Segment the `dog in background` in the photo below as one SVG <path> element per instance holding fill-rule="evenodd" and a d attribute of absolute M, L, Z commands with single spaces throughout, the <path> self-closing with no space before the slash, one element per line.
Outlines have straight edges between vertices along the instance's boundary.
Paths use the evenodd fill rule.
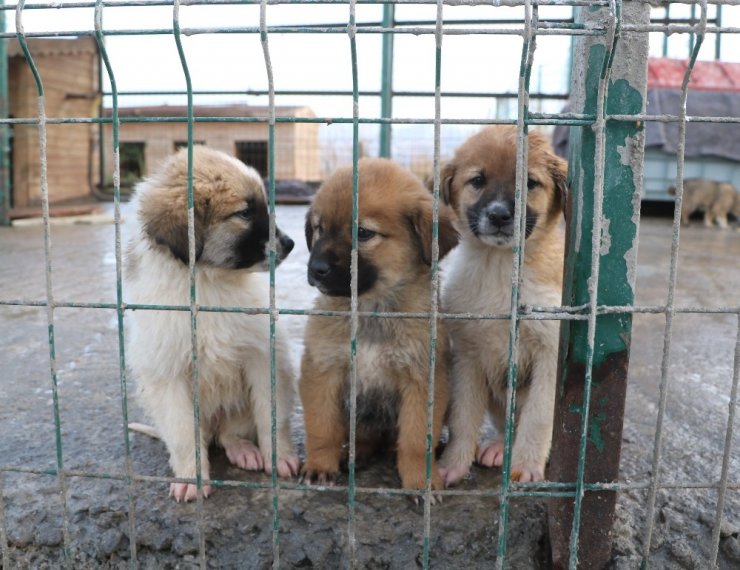
<path fill-rule="evenodd" d="M 441 172 L 441 195 L 455 209 L 461 242 L 450 260 L 441 302 L 448 313 L 508 313 L 511 309 L 511 273 L 513 261 L 517 140 L 516 127 L 494 126 L 482 130 L 463 143 Z M 509 320 L 452 320 L 448 323 L 452 345 L 449 421 L 450 438 L 440 460 L 440 472 L 447 486 L 454 485 L 466 476 L 474 460 L 487 467 L 502 465 L 509 347 Z M 541 133 L 533 132 L 528 135 L 528 169 L 525 236 L 520 295 L 520 304 L 558 307 L 561 303 L 564 244 L 563 214 L 566 200 L 566 162 L 554 154 L 546 138 Z M 521 481 L 541 481 L 551 446 L 559 337 L 559 322 L 544 320 L 524 320 L 520 324 L 514 442 L 512 452 L 511 479 Z M 485 412 L 489 412 L 500 435 L 497 439 L 478 443 Z"/>
<path fill-rule="evenodd" d="M 728 219 L 728 215 L 733 216 L 735 220 L 740 221 L 740 191 L 732 185 L 728 183 L 723 183 L 719 185 L 718 196 L 711 209 L 712 216 L 720 228 L 725 229 L 729 227 Z"/>
<path fill-rule="evenodd" d="M 270 334 L 268 316 L 233 313 L 199 312 L 197 323 L 197 352 L 200 412 L 200 454 L 203 479 L 209 479 L 208 445 L 213 441 L 225 449 L 230 462 L 242 469 L 272 471 Z M 199 145 L 193 149 L 193 190 L 195 229 L 196 302 L 201 306 L 267 307 L 269 291 L 262 272 L 268 269 L 269 221 L 264 186 L 257 172 L 231 156 Z M 128 315 L 128 363 L 137 383 L 139 400 L 155 426 L 152 430 L 133 423 L 130 428 L 161 437 L 167 447 L 174 476 L 189 479 L 196 476 L 190 314 L 185 311 L 138 310 Z M 125 289 L 129 303 L 190 305 L 187 187 L 187 150 L 181 150 L 136 188 L 137 228 L 125 254 Z M 277 471 L 282 478 L 298 473 L 299 463 L 290 438 L 289 419 L 294 400 L 294 377 L 284 337 L 278 332 L 276 343 L 277 381 Z M 172 483 L 169 492 L 178 501 L 196 498 L 196 485 L 188 483 Z M 293 247 L 293 240 L 277 230 L 277 263 L 284 259 Z M 212 488 L 206 484 L 202 489 L 206 497 Z"/>
<path fill-rule="evenodd" d="M 699 210 L 704 212 L 704 226 L 709 227 L 713 226 L 715 222 L 723 229 L 728 227 L 728 213 L 740 219 L 740 200 L 737 189 L 729 183 L 715 181 L 706 179 L 693 178 L 683 180 L 683 198 L 681 212 L 682 223 L 688 226 L 690 215 Z M 676 189 L 672 186 L 668 188 L 669 195 L 675 195 Z"/>
<path fill-rule="evenodd" d="M 433 198 L 415 175 L 386 159 L 362 159 L 359 163 L 359 207 L 357 291 L 359 312 L 429 312 L 431 307 L 432 221 Z M 425 487 L 428 383 L 430 354 L 429 323 L 427 319 L 359 317 L 357 335 L 357 416 L 356 445 L 358 461 L 365 460 L 384 447 L 396 446 L 398 471 L 404 488 L 421 489 Z M 350 317 L 309 316 L 299 387 L 304 410 L 306 433 L 306 459 L 303 471 L 306 482 L 332 483 L 346 454 L 349 422 Z M 325 311 L 349 311 L 351 290 L 350 264 L 352 231 L 352 167 L 337 169 L 318 190 L 306 218 L 306 239 L 310 253 L 307 281 L 321 292 L 314 309 Z M 433 444 L 438 445 L 447 401 L 448 340 L 442 320 L 438 325 L 434 375 Z M 457 244 L 457 235 L 451 223 L 449 208 L 440 207 L 438 237 L 440 259 Z M 432 473 L 432 489 L 442 489 L 442 482 L 435 467 Z"/>

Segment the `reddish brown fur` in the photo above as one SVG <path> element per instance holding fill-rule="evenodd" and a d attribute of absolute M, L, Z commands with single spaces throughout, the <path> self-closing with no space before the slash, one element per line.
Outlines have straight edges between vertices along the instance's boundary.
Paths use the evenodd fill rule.
<path fill-rule="evenodd" d="M 380 159 L 363 160 L 359 164 L 359 224 L 371 227 L 379 234 L 370 241 L 358 244 L 363 261 L 373 266 L 379 274 L 375 285 L 358 299 L 359 311 L 424 312 L 430 311 L 431 273 L 432 198 L 414 175 L 389 161 Z M 366 389 L 378 389 L 390 399 L 398 397 L 399 415 L 397 425 L 397 463 L 403 487 L 421 489 L 425 484 L 429 346 L 429 322 L 423 319 L 387 319 L 359 318 L 357 357 L 358 392 L 360 401 Z M 304 472 L 307 478 L 325 482 L 337 476 L 349 430 L 343 399 L 348 392 L 350 323 L 348 318 L 312 316 L 307 324 L 300 388 L 305 420 L 307 457 Z M 315 246 L 322 235 L 339 229 L 333 242 L 321 247 L 334 247 L 348 255 L 352 215 L 352 168 L 344 168 L 335 172 L 320 189 L 307 216 L 306 237 L 310 248 Z M 439 440 L 447 397 L 447 371 L 448 345 L 443 322 L 439 320 L 434 389 L 433 436 L 434 446 Z M 457 242 L 448 209 L 442 205 L 439 221 L 439 254 L 442 258 Z M 349 298 L 320 295 L 314 308 L 325 310 L 349 310 Z M 373 446 L 379 426 L 358 426 L 358 449 Z M 441 488 L 441 480 L 433 468 L 432 488 Z"/>

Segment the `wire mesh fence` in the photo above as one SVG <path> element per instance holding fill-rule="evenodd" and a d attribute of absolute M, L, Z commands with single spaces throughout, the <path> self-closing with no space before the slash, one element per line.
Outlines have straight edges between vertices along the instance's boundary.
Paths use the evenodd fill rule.
<path fill-rule="evenodd" d="M 738 123 L 740 116 L 686 116 L 691 72 L 708 37 L 719 56 L 740 29 L 730 25 L 732 2 L 689 2 L 691 15 L 677 24 L 673 5 L 652 18 L 648 2 L 527 1 L 464 2 L 470 12 L 448 19 L 455 1 L 401 2 L 381 5 L 374 2 L 238 1 L 101 0 L 50 5 L 20 3 L 1 6 L 1 16 L 14 12 L 12 31 L 0 30 L 0 46 L 17 45 L 33 78 L 35 114 L 10 117 L 6 97 L 0 92 L 0 132 L 6 149 L 10 128 L 27 128 L 36 133 L 44 252 L 43 290 L 39 296 L 0 298 L 0 307 L 44 310 L 54 439 L 54 466 L 38 466 L 18 460 L 0 464 L 0 496 L 8 497 L 11 477 L 54 478 L 61 519 L 60 559 L 73 567 L 78 560 L 72 507 L 81 481 L 118 481 L 125 489 L 125 558 L 132 567 L 142 563 L 141 514 L 151 507 L 140 500 L 145 487 L 173 481 L 194 482 L 199 490 L 193 516 L 197 532 L 189 561 L 201 567 L 231 563 L 213 554 L 212 534 L 222 529 L 211 520 L 203 493 L 204 484 L 269 495 L 269 550 L 254 554 L 247 539 L 239 550 L 277 568 L 300 564 L 285 551 L 286 508 L 298 494 L 342 496 L 347 512 L 323 523 L 342 527 L 341 553 L 323 560 L 327 566 L 366 566 L 363 498 L 411 496 L 423 502 L 417 517 L 414 563 L 426 568 L 456 560 L 439 556 L 435 494 L 460 502 L 496 498 L 497 510 L 487 513 L 491 534 L 483 535 L 497 567 L 523 567 L 511 529 L 520 501 L 546 500 L 549 510 L 549 546 L 554 567 L 602 566 L 612 557 L 611 542 L 617 492 L 645 492 L 643 529 L 639 530 L 641 564 L 651 567 L 660 490 L 716 490 L 710 541 L 695 556 L 707 568 L 729 563 L 720 550 L 731 494 L 740 489 L 732 443 L 740 362 L 740 307 L 730 295 L 728 305 L 676 304 L 686 131 L 691 122 Z M 269 316 L 272 449 L 276 449 L 276 325 L 278 318 L 320 316 L 349 319 L 350 432 L 346 483 L 323 487 L 278 479 L 275 453 L 269 478 L 204 480 L 198 444 L 194 481 L 138 471 L 128 426 L 131 387 L 126 362 L 124 319 L 129 311 L 179 311 L 189 314 L 195 442 L 200 440 L 198 321 L 204 312 Z M 430 350 L 427 411 L 426 484 L 424 490 L 401 489 L 384 481 L 361 485 L 355 472 L 359 331 L 360 319 L 420 319 L 428 322 L 429 345 L 435 347 L 439 321 L 502 320 L 509 321 L 509 360 L 503 466 L 499 484 L 432 491 L 434 350 Z M 506 313 L 451 313 L 438 304 L 440 285 L 438 234 L 442 163 L 468 133 L 488 124 L 513 124 L 518 131 L 514 261 L 511 268 L 511 304 Z M 269 305 L 261 307 L 209 306 L 198 303 L 193 170 L 193 145 L 220 134 L 233 127 L 236 138 L 255 128 L 266 133 L 265 175 L 270 217 Z M 358 296 L 359 159 L 363 155 L 388 154 L 430 180 L 434 199 L 431 310 L 419 313 L 361 311 Z M 179 144 L 188 148 L 189 304 L 183 305 L 127 304 L 123 277 L 122 148 L 159 129 L 173 127 L 159 147 L 169 153 Z M 276 187 L 282 177 L 318 182 L 341 163 L 353 165 L 351 310 L 326 311 L 278 303 Z M 666 477 L 662 454 L 665 417 L 671 391 L 672 336 L 677 315 L 732 316 L 735 339 L 719 478 L 683 481 Z M 114 202 L 113 249 L 108 253 L 115 269 L 115 301 L 100 302 L 60 296 L 54 263 L 50 199 L 59 181 L 47 170 L 49 131 L 81 124 L 100 129 L 97 180 L 102 186 L 109 174 Z M 119 469 L 87 469 L 64 451 L 64 408 L 60 401 L 57 326 L 62 311 L 108 310 L 115 313 L 120 415 L 115 421 L 123 458 Z M 562 306 L 523 306 L 521 300 L 522 269 L 525 250 L 528 130 L 557 125 L 571 126 L 567 254 Z M 521 323 L 536 320 L 561 321 L 561 346 L 554 440 L 547 480 L 530 484 L 513 481 L 510 474 Z M 665 302 L 634 304 L 645 122 L 678 123 L 679 129 L 675 201 Z M 626 481 L 619 471 L 632 322 L 636 315 L 665 315 L 651 466 L 642 479 Z M 32 48 L 34 38 L 89 37 L 95 41 L 102 65 L 100 106 L 88 116 L 48 115 L 47 82 Z M 195 104 L 196 97 L 231 96 L 233 90 L 198 91 L 192 77 L 194 41 L 204 36 L 245 38 L 256 48 L 266 87 L 236 91 L 265 103 L 250 110 L 234 108 L 217 114 Z M 458 37 L 486 39 L 512 36 L 522 38 L 519 52 L 505 54 L 513 63 L 515 86 L 508 91 L 443 89 L 443 69 L 456 63 L 445 59 L 443 47 Z M 120 91 L 109 41 L 160 37 L 173 44 L 184 90 Z M 299 36 L 305 52 L 325 37 L 341 37 L 347 57 L 343 69 L 317 69 L 342 76 L 345 86 L 334 89 L 276 89 L 275 68 L 284 57 L 277 38 Z M 689 53 L 678 115 L 651 115 L 646 106 L 646 72 L 649 36 L 672 38 L 687 36 Z M 551 36 L 573 41 L 571 111 L 558 111 L 568 86 L 545 97 L 531 91 L 533 75 L 542 91 L 545 82 L 534 74 L 536 57 Z M 394 89 L 391 84 L 404 83 L 391 68 L 403 65 L 398 44 L 408 37 L 430 39 L 431 54 L 423 65 L 434 89 Z M 342 11 L 347 19 L 336 23 L 317 22 L 305 13 L 268 25 L 270 11 L 288 7 L 313 8 L 317 3 Z M 59 28 L 42 19 L 28 32 L 23 25 L 33 12 L 61 12 L 87 10 L 92 25 Z M 19 546 L 5 504 L 19 508 L 11 499 L 0 500 L 0 536 L 4 567 L 14 566 Z M 128 97 L 163 95 L 176 96 L 179 111 L 133 114 L 122 102 Z M 310 167 L 283 175 L 280 164 L 295 151 L 295 143 L 278 140 L 290 129 L 302 129 Z M 386 60 L 379 89 L 363 89 L 363 53 L 382 50 Z M 310 97 L 350 112 L 294 113 L 276 103 Z M 115 15 L 134 8 L 170 18 L 167 25 L 155 20 L 139 27 L 117 23 Z M 207 11 L 231 6 L 250 7 L 249 17 L 211 26 Z M 9 153 L 3 152 L 0 165 L 3 218 L 9 213 Z M 393 9 L 430 5 L 423 18 L 398 18 Z M 495 75 L 497 60 L 484 46 L 482 57 Z M 377 8 L 368 22 L 357 18 L 363 7 Z M 327 130 L 341 127 L 343 133 L 330 145 Z M 409 112 L 403 101 L 424 108 L 420 113 Z M 461 556 L 458 564 L 477 564 Z M 0 67 L 7 61 L 0 48 Z"/>

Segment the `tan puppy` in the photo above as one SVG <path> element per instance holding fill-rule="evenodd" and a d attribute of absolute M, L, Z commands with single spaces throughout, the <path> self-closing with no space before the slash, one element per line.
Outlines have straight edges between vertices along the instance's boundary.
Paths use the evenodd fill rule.
<path fill-rule="evenodd" d="M 718 195 L 711 207 L 711 215 L 714 221 L 718 224 L 720 228 L 724 229 L 728 228 L 728 214 L 733 215 L 736 219 L 740 219 L 740 192 L 732 185 L 728 183 L 720 183 L 718 186 Z"/>
<path fill-rule="evenodd" d="M 465 141 L 442 171 L 443 195 L 457 213 L 461 241 L 448 270 L 449 276 L 442 293 L 444 310 L 451 313 L 508 313 L 511 308 L 511 278 L 514 237 L 514 199 L 516 172 L 516 128 L 508 126 L 495 126 L 484 129 Z M 450 320 L 449 327 L 452 341 L 451 398 L 448 420 L 451 437 L 440 461 L 440 471 L 447 485 L 455 484 L 467 474 L 474 459 L 484 466 L 501 466 L 503 459 L 503 433 L 505 416 L 510 324 L 508 320 Z M 520 289 L 520 304 L 558 307 L 561 303 L 564 239 L 561 221 L 566 197 L 566 163 L 555 155 L 542 134 L 534 132 L 528 136 L 528 194 L 526 206 L 526 239 Z M 559 333 L 559 323 L 555 321 L 523 320 L 521 324 L 517 367 L 516 428 L 512 454 L 512 479 L 522 481 L 542 480 L 551 442 Z M 486 410 L 491 416 L 501 437 L 479 444 L 479 434 Z"/>
<path fill-rule="evenodd" d="M 414 174 L 385 159 L 364 159 L 359 162 L 358 311 L 405 312 L 429 312 L 431 305 L 432 197 Z M 428 383 L 430 351 L 429 320 L 361 317 L 357 337 L 357 449 L 359 458 L 391 440 L 397 445 L 397 465 L 404 488 L 422 489 L 425 484 Z M 350 318 L 311 316 L 307 325 L 300 388 L 305 417 L 307 456 L 303 474 L 307 481 L 331 482 L 337 476 L 348 439 L 350 351 Z M 352 168 L 340 168 L 327 179 L 317 193 L 306 218 L 306 240 L 311 253 L 308 268 L 308 282 L 321 291 L 315 309 L 347 312 L 350 308 L 350 271 L 352 212 Z M 444 325 L 439 321 L 436 348 L 433 425 L 433 444 L 438 444 L 447 400 L 447 371 L 448 345 Z M 455 244 L 458 238 L 443 204 L 439 219 L 439 255 L 441 259 Z M 443 486 L 435 467 L 432 476 L 433 489 Z"/>
<path fill-rule="evenodd" d="M 245 469 L 272 471 L 270 333 L 268 316 L 231 313 L 199 312 L 197 321 L 199 394 L 201 438 L 200 451 L 203 479 L 210 479 L 207 447 L 212 440 L 224 448 L 231 463 Z M 256 273 L 268 269 L 268 237 L 269 219 L 263 182 L 256 171 L 226 154 L 198 146 L 193 152 L 193 176 L 197 303 L 202 306 L 266 307 L 269 290 L 264 276 Z M 176 477 L 194 478 L 196 474 L 191 362 L 191 329 L 189 312 L 139 310 L 126 315 L 129 326 L 127 360 L 137 384 L 140 402 L 155 425 L 154 433 L 163 439 L 170 454 L 170 463 Z M 187 149 L 171 157 L 158 172 L 137 186 L 137 228 L 126 253 L 124 290 L 129 303 L 190 305 L 187 217 Z M 283 335 L 277 334 L 277 467 L 280 477 L 296 474 L 299 466 L 289 434 L 289 418 L 294 402 L 294 377 Z M 169 490 L 176 500 L 192 500 L 196 495 L 195 484 L 173 483 Z M 293 247 L 293 241 L 277 230 L 277 261 L 284 259 Z M 211 492 L 207 484 L 203 494 Z"/>
<path fill-rule="evenodd" d="M 699 210 L 704 212 L 704 226 L 709 227 L 713 226 L 715 221 L 722 228 L 728 228 L 727 216 L 734 211 L 737 191 L 731 184 L 705 179 L 694 178 L 683 180 L 683 198 L 681 210 L 682 223 L 688 226 L 690 215 Z M 675 187 L 671 186 L 668 190 L 668 194 L 675 195 Z"/>

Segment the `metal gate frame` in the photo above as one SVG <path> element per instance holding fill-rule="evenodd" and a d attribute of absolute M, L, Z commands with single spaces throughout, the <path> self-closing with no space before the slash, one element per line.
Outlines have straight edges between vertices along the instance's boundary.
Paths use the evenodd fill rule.
<path fill-rule="evenodd" d="M 63 467 L 55 356 L 54 313 L 58 307 L 82 307 L 117 311 L 122 415 L 126 426 L 128 418 L 123 316 L 127 310 L 182 310 L 191 314 L 191 327 L 196 441 L 199 422 L 197 357 L 197 318 L 200 311 L 223 311 L 270 316 L 272 419 L 275 426 L 275 322 L 279 314 L 325 314 L 317 311 L 280 309 L 275 303 L 275 223 L 274 126 L 280 121 L 343 122 L 353 126 L 353 250 L 351 311 L 331 314 L 351 318 L 351 434 L 355 424 L 357 325 L 359 317 L 428 319 L 431 345 L 436 342 L 438 318 L 492 318 L 509 320 L 511 335 L 505 459 L 501 485 L 497 568 L 505 567 L 510 499 L 517 497 L 547 497 L 552 500 L 549 518 L 554 567 L 597 567 L 608 559 L 616 490 L 649 489 L 644 565 L 648 566 L 656 497 L 660 484 L 661 429 L 668 389 L 672 319 L 679 312 L 726 312 L 740 315 L 740 308 L 676 307 L 673 302 L 677 270 L 685 129 L 687 120 L 685 103 L 690 72 L 706 34 L 722 31 L 719 20 L 713 30 L 707 27 L 707 0 L 701 0 L 699 24 L 652 26 L 647 2 L 613 0 L 579 0 L 557 1 L 501 0 L 493 4 L 524 6 L 524 26 L 516 31 L 523 39 L 518 95 L 517 232 L 510 313 L 501 315 L 454 315 L 441 312 L 435 301 L 438 290 L 438 248 L 433 249 L 432 311 L 428 314 L 360 314 L 357 302 L 357 259 L 359 123 L 381 124 L 383 152 L 390 152 L 390 124 L 417 123 L 434 125 L 434 212 L 439 213 L 440 128 L 451 121 L 441 119 L 441 57 L 444 34 L 443 6 L 461 3 L 454 0 L 421 0 L 416 3 L 437 5 L 435 27 L 393 27 L 393 3 L 385 3 L 383 26 L 362 30 L 355 20 L 356 0 L 349 2 L 348 26 L 320 31 L 347 34 L 352 55 L 353 117 L 276 118 L 269 34 L 292 32 L 266 26 L 268 5 L 298 3 L 302 0 L 244 0 L 260 6 L 260 26 L 244 26 L 241 32 L 260 34 L 268 81 L 269 115 L 265 117 L 233 117 L 220 120 L 267 123 L 269 140 L 270 282 L 269 308 L 205 307 L 196 304 L 192 172 L 193 123 L 214 118 L 194 117 L 192 84 L 183 47 L 179 18 L 180 0 L 82 0 L 70 5 L 95 7 L 95 36 L 111 85 L 113 116 L 74 121 L 113 125 L 115 221 L 116 299 L 115 304 L 58 302 L 53 297 L 45 136 L 47 124 L 65 121 L 45 117 L 44 86 L 27 45 L 22 20 L 24 9 L 44 8 L 21 1 L 15 6 L 0 6 L 0 24 L 6 10 L 16 8 L 16 34 L 0 33 L 0 57 L 8 37 L 17 37 L 36 80 L 38 91 L 38 118 L 7 119 L 7 99 L 0 95 L 0 145 L 9 124 L 35 124 L 39 130 L 46 265 L 46 300 L 0 299 L 0 305 L 45 306 L 47 313 L 50 371 L 56 433 L 56 469 L 48 472 L 0 464 L 0 497 L 4 472 L 38 473 L 58 478 L 64 512 L 63 538 L 66 558 L 72 557 L 66 501 L 68 477 L 106 477 L 124 481 L 128 487 L 130 536 L 135 536 L 134 495 L 140 481 L 174 481 L 171 477 L 144 477 L 133 473 L 127 429 L 122 434 L 126 443 L 126 474 L 73 472 Z M 115 5 L 173 5 L 173 29 L 156 32 L 173 34 L 187 85 L 188 111 L 188 218 L 190 249 L 190 305 L 125 305 L 122 294 L 120 226 L 119 100 L 114 73 L 105 49 L 104 8 Z M 572 127 L 566 275 L 562 307 L 520 307 L 519 291 L 523 245 L 522 205 L 526 199 L 526 139 L 530 125 L 565 124 Z M 551 481 L 540 483 L 514 483 L 508 476 L 512 438 L 519 322 L 528 319 L 562 320 L 560 372 Z M 633 307 L 643 144 L 642 131 L 645 120 L 679 121 L 680 147 L 669 286 L 667 304 L 655 307 Z M 364 119 L 360 116 L 356 40 L 357 33 L 382 33 L 388 56 L 395 33 L 433 34 L 436 41 L 435 117 L 428 120 L 391 119 L 391 84 L 384 81 L 384 119 Z M 618 470 L 632 315 L 636 313 L 660 313 L 666 316 L 659 411 L 655 439 L 652 475 L 648 483 L 619 483 Z M 647 33 L 651 31 L 679 32 L 697 34 L 683 86 L 683 109 L 678 117 L 651 117 L 644 109 Z M 573 73 L 574 112 L 553 115 L 529 112 L 529 81 L 538 35 L 572 34 L 579 45 Z M 355 484 L 353 438 L 350 444 L 349 485 L 325 489 L 277 481 L 274 456 L 271 483 L 213 481 L 214 485 L 271 490 L 273 507 L 273 568 L 280 562 L 278 506 L 281 488 L 314 492 L 347 492 L 350 560 L 355 560 L 355 494 L 377 492 L 416 495 L 424 500 L 424 536 L 422 566 L 430 566 L 431 490 L 431 412 L 433 401 L 429 400 L 427 488 L 422 492 L 393 489 L 359 489 Z M 717 514 L 712 538 L 711 565 L 716 565 L 732 441 L 740 362 L 740 321 L 721 481 L 706 487 L 718 489 Z M 557 27 L 540 24 L 537 5 L 578 6 L 576 23 Z M 0 499 L 0 543 L 5 567 L 10 565 L 6 523 Z M 199 516 L 203 515 L 202 476 L 197 469 Z M 199 562 L 206 568 L 206 547 L 201 525 Z M 224 4 L 230 0 L 191 0 L 187 5 Z M 461 121 L 475 124 L 508 123 L 504 120 Z M 136 540 L 130 540 L 131 564 L 136 560 Z M 8 195 L 0 195 L 0 219 L 7 214 L 3 206 Z M 0 161 L 0 176 L 8 172 Z M 492 4 L 482 0 L 464 4 Z M 449 494 L 477 494 L 447 490 Z M 157 116 L 149 121 L 173 119 Z"/>

